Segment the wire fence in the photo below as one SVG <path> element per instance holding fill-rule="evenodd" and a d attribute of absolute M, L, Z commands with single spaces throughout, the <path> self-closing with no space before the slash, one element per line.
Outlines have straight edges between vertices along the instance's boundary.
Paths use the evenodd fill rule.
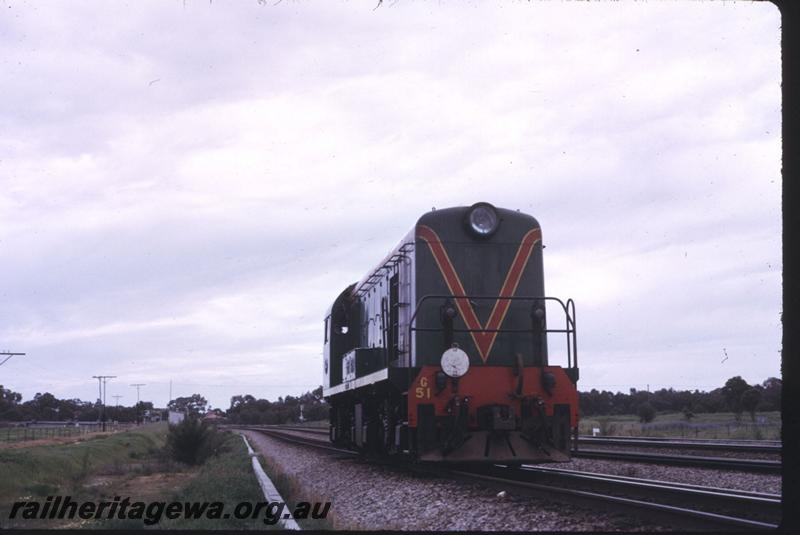
<path fill-rule="evenodd" d="M 767 420 L 756 422 L 735 421 L 717 422 L 679 422 L 673 421 L 644 423 L 633 421 L 614 421 L 605 418 L 585 419 L 580 424 L 580 432 L 584 434 L 598 434 L 602 436 L 630 436 L 715 439 L 738 439 L 781 440 L 781 422 Z"/>
<path fill-rule="evenodd" d="M 20 425 L 0 422 L 0 442 L 18 442 L 67 437 L 75 437 L 103 431 L 103 424 L 99 422 L 74 424 L 48 425 Z M 126 429 L 136 424 L 106 422 L 106 432 L 112 432 Z"/>

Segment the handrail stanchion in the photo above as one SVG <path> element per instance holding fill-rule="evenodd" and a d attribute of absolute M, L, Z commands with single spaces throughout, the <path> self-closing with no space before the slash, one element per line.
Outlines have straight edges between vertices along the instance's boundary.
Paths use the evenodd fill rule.
<path fill-rule="evenodd" d="M 410 350 L 412 343 L 412 332 L 417 331 L 440 331 L 442 328 L 418 328 L 414 326 L 415 322 L 424 302 L 434 299 L 452 299 L 499 300 L 556 301 L 561 307 L 565 316 L 565 329 L 544 329 L 543 333 L 565 333 L 567 345 L 567 368 L 577 368 L 578 363 L 577 354 L 577 345 L 575 311 L 574 301 L 570 298 L 565 302 L 556 297 L 536 296 L 510 296 L 506 297 L 500 296 L 460 295 L 450 294 L 427 294 L 419 299 L 408 323 L 408 332 L 409 360 L 407 369 L 411 369 Z M 454 332 L 495 332 L 500 333 L 531 332 L 528 330 L 496 329 L 467 329 L 455 329 Z M 409 386 L 411 379 L 409 375 Z"/>

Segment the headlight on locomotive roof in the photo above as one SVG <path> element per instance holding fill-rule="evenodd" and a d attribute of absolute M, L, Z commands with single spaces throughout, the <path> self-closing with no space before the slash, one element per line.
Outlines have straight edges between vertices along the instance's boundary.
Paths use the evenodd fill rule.
<path fill-rule="evenodd" d="M 479 202 L 470 207 L 467 213 L 467 226 L 472 233 L 479 237 L 487 237 L 492 235 L 497 229 L 499 225 L 499 217 L 497 211 L 491 204 L 484 202 Z"/>

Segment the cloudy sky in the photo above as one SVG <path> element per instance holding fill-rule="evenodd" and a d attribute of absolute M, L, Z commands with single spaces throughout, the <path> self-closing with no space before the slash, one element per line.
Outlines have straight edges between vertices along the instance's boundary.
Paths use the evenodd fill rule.
<path fill-rule="evenodd" d="M 0 350 L 27 352 L 0 366 L 0 383 L 30 398 L 37 392 L 96 400 L 98 374 L 115 375 L 107 390 L 129 406 L 137 396 L 130 383 L 146 383 L 141 398 L 164 406 L 173 380 L 173 397 L 200 392 L 214 405 L 227 408 L 231 394 L 246 393 L 271 399 L 312 389 L 321 383 L 322 321 L 326 307 L 345 286 L 361 278 L 427 210 L 484 201 L 533 214 L 543 226 L 547 294 L 577 301 L 582 389 L 715 388 L 735 374 L 752 383 L 780 374 L 781 323 L 780 14 L 771 3 L 727 2 L 445 2 L 402 0 L 333 2 L 185 0 L 143 2 L 0 2 Z"/>

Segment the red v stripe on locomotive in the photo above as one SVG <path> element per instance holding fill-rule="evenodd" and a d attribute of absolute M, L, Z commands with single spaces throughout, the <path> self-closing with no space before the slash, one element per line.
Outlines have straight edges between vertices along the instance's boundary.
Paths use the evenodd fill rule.
<path fill-rule="evenodd" d="M 484 329 L 498 329 L 506 315 L 511 301 L 506 299 L 497 299 L 485 326 L 481 326 L 480 322 L 469 300 L 465 298 L 456 298 L 455 303 L 468 328 L 474 331 L 470 333 L 480 354 L 481 359 L 485 363 L 497 336 L 498 332 L 483 332 Z M 438 235 L 430 227 L 420 224 L 417 228 L 417 236 L 425 241 L 428 245 L 452 295 L 467 295 L 458 275 Z M 525 267 L 536 243 L 541 240 L 541 228 L 535 228 L 525 234 L 515 255 L 500 291 L 500 297 L 511 297 L 515 293 Z"/>

